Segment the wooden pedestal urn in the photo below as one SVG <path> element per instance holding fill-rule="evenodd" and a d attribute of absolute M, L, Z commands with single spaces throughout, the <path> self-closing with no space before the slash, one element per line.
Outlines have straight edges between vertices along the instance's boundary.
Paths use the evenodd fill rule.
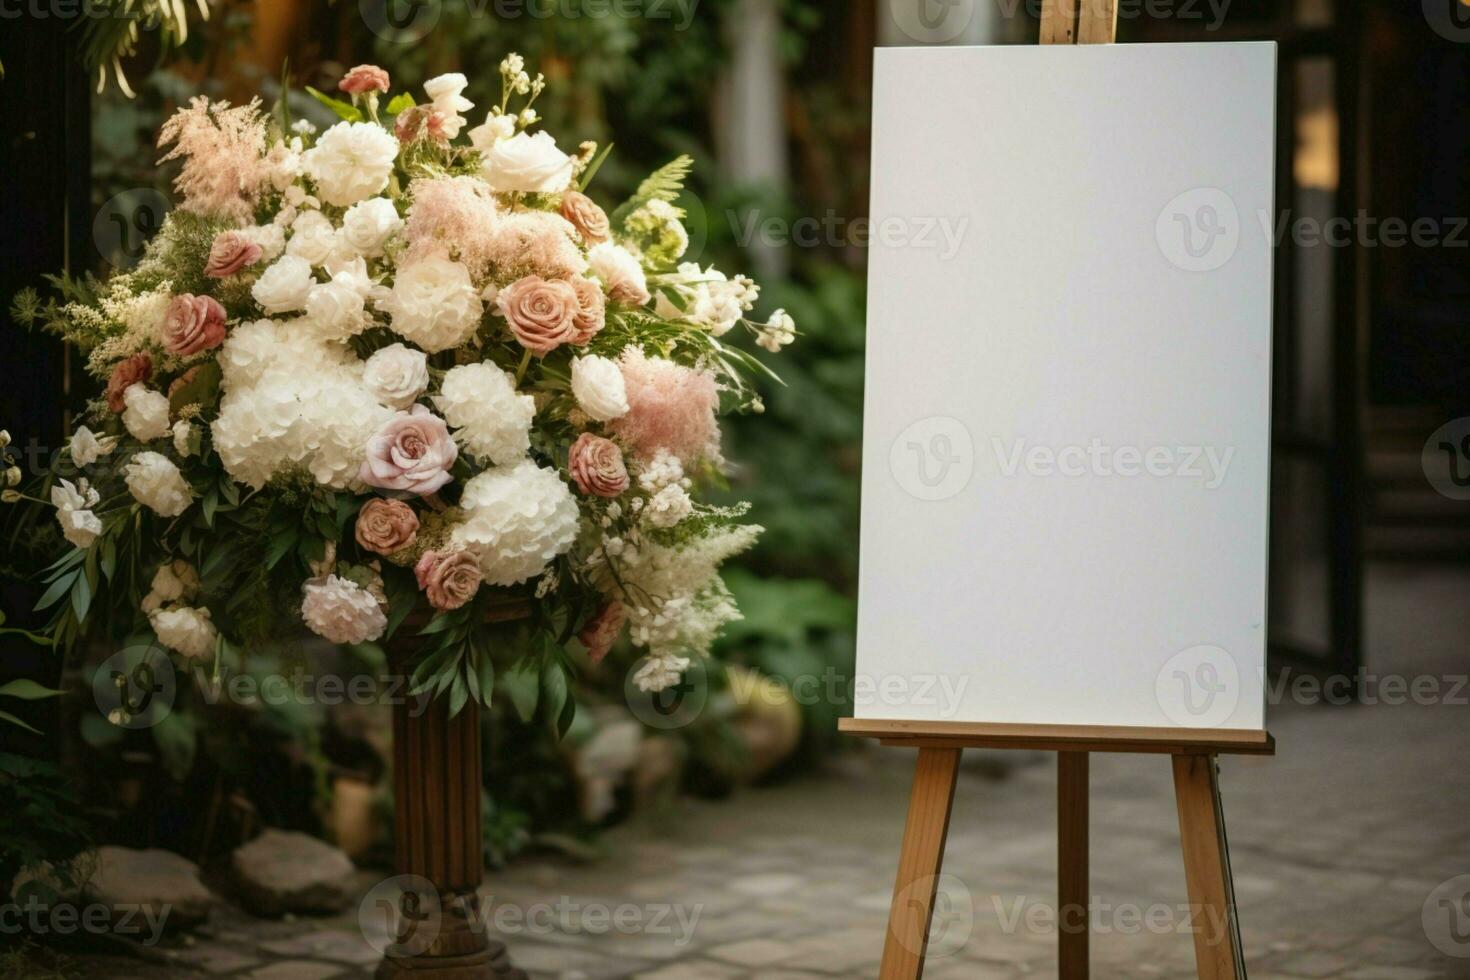
<path fill-rule="evenodd" d="M 480 706 L 472 699 L 451 719 L 448 698 L 440 696 L 428 702 L 404 694 L 393 707 L 395 810 L 395 869 L 404 887 L 400 901 L 398 933 L 375 974 L 379 980 L 528 980 L 525 973 L 511 966 L 504 944 L 492 937 L 488 915 L 482 915 L 477 890 L 484 876 L 481 809 L 482 781 Z M 406 680 L 400 690 L 406 693 L 413 663 L 395 654 L 395 670 Z M 410 635 L 418 630 L 406 623 L 402 633 Z"/>

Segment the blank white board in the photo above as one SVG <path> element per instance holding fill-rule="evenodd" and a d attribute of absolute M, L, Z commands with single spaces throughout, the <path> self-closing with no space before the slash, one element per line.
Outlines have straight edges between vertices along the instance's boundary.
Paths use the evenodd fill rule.
<path fill-rule="evenodd" d="M 1263 729 L 1271 352 L 1271 248 L 1276 50 L 1273 43 L 882 49 L 876 55 L 856 716 L 867 719 L 1250 729 Z"/>

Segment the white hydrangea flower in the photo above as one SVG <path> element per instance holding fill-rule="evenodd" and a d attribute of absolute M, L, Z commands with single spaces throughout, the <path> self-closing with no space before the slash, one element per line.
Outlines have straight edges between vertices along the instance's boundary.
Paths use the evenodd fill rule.
<path fill-rule="evenodd" d="M 426 353 L 407 347 L 401 343 L 395 343 L 374 352 L 368 359 L 363 372 L 363 385 L 383 405 L 396 410 L 407 410 L 427 389 L 430 381 Z"/>
<path fill-rule="evenodd" d="M 100 494 L 83 478 L 74 484 L 64 478 L 51 488 L 50 498 L 57 511 L 57 520 L 67 541 L 77 548 L 87 549 L 103 531 L 103 524 L 91 509 L 100 501 Z"/>
<path fill-rule="evenodd" d="M 380 256 L 383 252 L 383 245 L 404 225 L 391 199 L 376 197 L 352 205 L 344 215 L 341 233 L 342 240 L 359 255 L 370 258 Z"/>
<path fill-rule="evenodd" d="M 557 147 L 554 139 L 546 132 L 523 133 L 495 142 L 482 154 L 482 176 L 494 192 L 560 193 L 570 187 L 575 161 Z"/>
<path fill-rule="evenodd" d="M 455 439 L 469 452 L 501 466 L 509 465 L 524 456 L 529 450 L 529 431 L 535 411 L 535 399 L 530 395 L 517 393 L 513 376 L 491 363 L 475 363 L 454 367 L 447 372 L 434 402 L 449 425 L 457 430 Z"/>
<path fill-rule="evenodd" d="M 190 659 L 204 659 L 214 651 L 218 633 L 214 626 L 208 609 L 188 607 L 179 607 L 171 609 L 156 609 L 149 614 L 149 622 L 161 644 Z"/>
<path fill-rule="evenodd" d="M 133 497 L 159 515 L 165 517 L 177 516 L 187 509 L 192 499 L 192 490 L 175 464 L 166 457 L 156 452 L 145 451 L 136 454 L 124 468 L 125 483 Z"/>
<path fill-rule="evenodd" d="M 137 441 L 145 443 L 160 439 L 170 434 L 169 405 L 167 397 L 139 383 L 128 387 L 123 395 L 125 407 L 122 418 L 125 428 Z"/>
<path fill-rule="evenodd" d="M 386 615 L 376 598 L 368 591 L 349 580 L 330 573 L 323 577 L 309 580 L 303 585 L 302 617 L 309 629 L 330 642 L 341 644 L 359 644 L 374 641 L 381 637 L 387 626 Z"/>
<path fill-rule="evenodd" d="M 420 259 L 398 269 L 391 295 L 379 304 L 391 317 L 391 329 L 429 353 L 434 353 L 464 344 L 474 335 L 483 313 L 479 290 L 474 286 L 468 269 L 461 263 L 439 254 Z"/>
<path fill-rule="evenodd" d="M 592 355 L 573 359 L 570 386 L 579 406 L 587 415 L 595 420 L 605 422 L 621 417 L 629 411 L 625 380 L 617 363 L 605 357 Z"/>
<path fill-rule="evenodd" d="M 468 517 L 452 531 L 453 544 L 469 549 L 479 560 L 486 584 L 512 586 L 541 574 L 551 560 L 568 550 L 576 538 L 580 513 L 570 490 L 554 470 L 541 468 L 528 459 L 513 466 L 488 470 L 466 482 L 460 504 Z"/>
<path fill-rule="evenodd" d="M 299 256 L 287 254 L 282 256 L 265 269 L 252 287 L 251 294 L 264 311 L 271 314 L 289 312 L 302 309 L 305 305 L 315 281 L 312 274 L 311 263 Z"/>
<path fill-rule="evenodd" d="M 387 187 L 399 148 L 397 138 L 375 123 L 344 121 L 329 128 L 303 156 L 304 171 L 315 183 L 318 194 L 325 203 L 340 207 L 346 207 L 380 193 Z"/>

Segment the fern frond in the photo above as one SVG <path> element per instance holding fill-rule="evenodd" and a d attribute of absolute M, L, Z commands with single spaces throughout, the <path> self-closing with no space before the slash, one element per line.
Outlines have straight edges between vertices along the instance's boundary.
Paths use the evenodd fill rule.
<path fill-rule="evenodd" d="M 681 155 L 674 160 L 655 171 L 641 183 L 633 195 L 614 211 L 611 220 L 614 225 L 621 227 L 632 213 L 654 200 L 660 200 L 672 203 L 682 192 L 685 180 L 692 169 L 694 162 L 688 155 Z"/>

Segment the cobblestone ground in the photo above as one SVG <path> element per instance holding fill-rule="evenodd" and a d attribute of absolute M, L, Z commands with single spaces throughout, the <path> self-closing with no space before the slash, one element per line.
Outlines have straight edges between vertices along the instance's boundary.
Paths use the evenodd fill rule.
<path fill-rule="evenodd" d="M 507 934 L 514 960 L 537 978 L 696 980 L 874 977 L 913 758 L 906 752 L 875 749 L 849 754 L 819 776 L 715 804 L 681 803 L 676 814 L 619 829 L 609 836 L 610 859 L 588 866 L 531 859 L 495 876 L 484 885 L 489 906 L 521 913 L 547 906 L 551 920 Z M 1470 877 L 1459 890 L 1442 883 L 1470 872 L 1470 689 L 1460 688 L 1447 704 L 1273 705 L 1269 719 L 1280 749 L 1275 759 L 1227 758 L 1222 779 L 1247 962 L 1254 980 L 1338 977 L 1354 980 L 1423 980 L 1470 977 Z M 981 980 L 1055 974 L 1054 763 L 1039 755 L 997 780 L 992 758 L 970 759 L 955 802 L 937 947 L 925 975 L 933 980 Z M 1192 944 L 1178 910 L 1186 902 L 1168 760 L 1163 757 L 1114 755 L 1093 762 L 1094 976 L 1178 978 L 1193 976 Z M 377 957 L 351 915 L 325 920 L 265 923 L 226 908 L 193 946 L 155 951 L 155 961 L 93 956 L 76 961 L 88 977 L 226 976 L 281 980 L 368 976 Z M 1470 670 L 1470 575 L 1397 567 L 1375 570 L 1370 580 L 1369 633 L 1376 674 L 1447 677 Z"/>

